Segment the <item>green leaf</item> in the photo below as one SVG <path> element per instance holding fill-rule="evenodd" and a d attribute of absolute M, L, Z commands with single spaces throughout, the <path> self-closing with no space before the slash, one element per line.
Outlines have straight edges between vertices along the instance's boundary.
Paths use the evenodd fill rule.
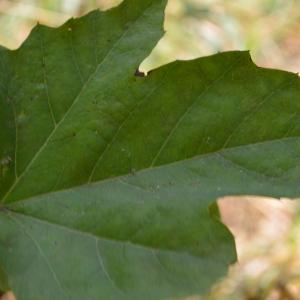
<path fill-rule="evenodd" d="M 226 273 L 228 265 L 236 259 L 234 242 L 230 233 L 218 220 L 218 215 L 214 200 L 225 195 L 251 194 L 294 197 L 300 194 L 299 134 L 300 84 L 298 76 L 284 72 L 258 68 L 251 61 L 248 52 L 230 52 L 186 62 L 175 62 L 152 72 L 146 77 L 135 76 L 138 66 L 150 52 L 162 35 L 163 13 L 166 0 L 127 0 L 117 8 L 104 13 L 93 12 L 82 18 L 69 21 L 57 30 L 38 25 L 20 49 L 11 52 L 0 47 L 0 194 L 2 201 L 0 213 L 0 266 L 5 272 L 7 281 L 19 300 L 82 299 L 160 299 L 206 293 L 214 282 Z"/>
<path fill-rule="evenodd" d="M 0 297 L 4 291 L 5 292 L 6 292 L 10 290 L 9 283 L 8 285 L 7 279 L 7 275 L 5 271 L 3 270 L 1 266 L 0 267 Z"/>

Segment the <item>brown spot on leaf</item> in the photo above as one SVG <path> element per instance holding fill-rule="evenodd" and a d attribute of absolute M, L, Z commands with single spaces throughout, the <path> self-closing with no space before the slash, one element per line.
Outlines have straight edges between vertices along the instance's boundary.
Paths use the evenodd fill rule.
<path fill-rule="evenodd" d="M 143 72 L 142 72 L 138 69 L 136 69 L 135 74 L 135 76 L 140 77 L 144 77 L 147 75 Z"/>

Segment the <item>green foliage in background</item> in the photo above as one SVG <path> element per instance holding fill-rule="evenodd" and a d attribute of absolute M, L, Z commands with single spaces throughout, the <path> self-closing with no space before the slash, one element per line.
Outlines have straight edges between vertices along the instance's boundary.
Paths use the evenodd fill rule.
<path fill-rule="evenodd" d="M 145 78 L 137 70 L 139 65 L 150 52 L 163 34 L 163 13 L 166 0 L 127 0 L 122 5 L 105 13 L 96 11 L 78 20 L 71 19 L 57 30 L 38 25 L 18 51 L 0 50 L 0 155 L 1 161 L 0 264 L 7 281 L 19 300 L 52 299 L 166 299 L 194 294 L 205 294 L 216 280 L 226 274 L 228 265 L 235 260 L 234 242 L 230 233 L 219 221 L 213 203 L 219 197 L 226 195 L 252 194 L 295 197 L 300 195 L 299 179 L 300 169 L 298 153 L 300 149 L 299 96 L 300 78 L 294 74 L 258 68 L 252 63 L 248 52 L 230 52 L 187 62 L 175 62 L 153 71 Z"/>

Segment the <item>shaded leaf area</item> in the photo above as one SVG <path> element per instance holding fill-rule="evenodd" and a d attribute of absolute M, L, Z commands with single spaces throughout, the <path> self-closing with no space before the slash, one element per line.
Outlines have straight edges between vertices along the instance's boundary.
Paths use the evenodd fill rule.
<path fill-rule="evenodd" d="M 131 177 L 117 180 L 111 180 L 101 183 L 38 197 L 12 204 L 1 218 L 0 245 L 7 245 L 0 248 L 1 263 L 9 270 L 15 293 L 21 299 L 35 299 L 36 295 L 44 299 L 81 299 L 85 297 L 89 299 L 130 299 L 167 299 L 171 297 L 207 292 L 211 284 L 226 272 L 226 266 L 235 260 L 234 244 L 230 233 L 220 224 L 212 220 L 205 202 L 198 201 L 199 188 L 195 182 L 182 178 L 183 167 L 166 170 L 170 181 L 158 180 L 158 173 L 150 171 L 144 174 L 138 174 Z"/>
<path fill-rule="evenodd" d="M 283 150 L 293 153 L 300 150 L 300 143 L 297 139 L 288 138 L 285 145 L 280 141 L 275 141 L 227 150 L 219 154 L 213 154 L 155 168 L 129 175 L 63 191 L 44 195 L 10 204 L 1 219 L 1 244 L 0 252 L 3 266 L 10 270 L 16 294 L 20 294 L 22 299 L 34 299 L 34 295 L 43 295 L 44 300 L 54 296 L 58 299 L 80 299 L 84 296 L 96 300 L 100 295 L 106 299 L 166 299 L 171 296 L 205 293 L 215 280 L 226 272 L 226 266 L 235 259 L 234 245 L 231 236 L 223 226 L 211 218 L 208 209 L 210 203 L 209 199 L 215 199 L 225 194 L 266 194 L 276 196 L 283 194 L 299 194 L 300 190 L 298 182 L 299 170 L 281 171 L 275 177 L 252 170 L 250 164 L 246 167 L 239 164 L 249 153 L 265 162 L 270 152 L 278 158 Z M 276 163 L 285 165 L 288 158 L 280 158 Z M 44 290 L 45 281 L 50 289 Z M 269 168 L 269 172 L 275 171 Z"/>
<path fill-rule="evenodd" d="M 7 275 L 5 271 L 3 269 L 1 265 L 0 267 L 0 293 L 1 297 L 4 291 L 5 292 L 9 290 L 9 285 L 7 281 Z"/>
<path fill-rule="evenodd" d="M 211 285 L 226 272 L 228 265 L 236 258 L 233 238 L 224 226 L 212 216 L 211 204 L 221 195 L 256 194 L 270 196 L 299 196 L 300 107 L 300 80 L 298 76 L 280 71 L 262 69 L 255 66 L 246 52 L 230 52 L 186 62 L 175 62 L 152 72 L 146 77 L 136 76 L 139 64 L 148 54 L 162 35 L 163 11 L 166 1 L 152 0 L 145 1 L 127 0 L 120 6 L 105 13 L 93 12 L 79 20 L 71 20 L 56 30 L 38 25 L 23 46 L 15 51 L 0 50 L 0 142 L 0 193 L 2 201 L 0 217 L 0 261 L 9 283 L 19 300 L 50 299 L 161 299 L 207 292 Z"/>
<path fill-rule="evenodd" d="M 1 142 L 1 157 L 10 159 L 7 169 L 1 181 L 1 194 L 6 202 L 49 191 L 84 183 L 88 180 L 94 164 L 123 119 L 136 104 L 137 99 L 141 99 L 149 92 L 146 86 L 143 90 L 134 88 L 136 80 L 134 74 L 140 63 L 150 52 L 162 35 L 163 15 L 166 0 L 130 1 L 125 2 L 119 7 L 106 12 L 95 11 L 77 20 L 72 19 L 57 30 L 38 25 L 33 31 L 28 39 L 18 51 L 6 51 L 1 57 L 1 104 L 6 108 L 1 119 L 5 126 L 4 136 Z M 49 178 L 43 185 L 31 184 L 42 175 Z"/>
<path fill-rule="evenodd" d="M 285 72 L 258 68 L 251 61 L 247 52 L 230 52 L 188 62 L 176 62 L 154 71 L 146 78 L 134 77 L 134 68 L 127 70 L 127 77 L 122 78 L 118 70 L 97 76 L 86 85 L 61 120 L 49 131 L 39 128 L 43 124 L 51 127 L 50 113 L 48 109 L 43 113 L 49 117 L 48 121 L 43 118 L 40 124 L 33 124 L 42 116 L 31 109 L 22 128 L 17 122 L 17 144 L 15 158 L 11 153 L 7 174 L 15 177 L 7 187 L 2 202 L 13 202 L 36 195 L 134 172 L 138 170 L 166 164 L 200 155 L 219 152 L 230 148 L 275 140 L 284 141 L 290 137 L 298 137 L 299 131 L 298 112 L 300 107 L 299 100 L 299 77 Z M 257 160 L 255 168 L 259 170 L 264 168 L 264 164 L 277 162 L 269 159 L 265 162 Z M 297 155 L 289 156 L 289 164 L 281 168 L 296 167 L 294 163 Z M 38 134 L 46 136 L 41 144 L 37 144 Z M 47 105 L 47 97 L 43 100 L 35 103 Z M 26 163 L 22 158 L 30 154 L 30 160 Z M 36 152 L 28 153 L 33 146 L 37 147 Z M 57 98 L 61 105 L 64 98 Z M 21 98 L 19 103 L 24 104 Z"/>

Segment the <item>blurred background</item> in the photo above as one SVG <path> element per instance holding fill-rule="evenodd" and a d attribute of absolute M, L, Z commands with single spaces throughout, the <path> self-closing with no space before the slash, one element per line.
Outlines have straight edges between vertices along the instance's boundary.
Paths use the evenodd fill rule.
<path fill-rule="evenodd" d="M 294 72 L 300 72 L 300 0 L 169 0 L 166 15 L 165 27 L 167 33 L 141 67 L 148 70 L 177 59 L 189 59 L 228 50 L 250 50 L 253 60 L 260 66 L 282 69 Z M 268 199 L 259 197 L 229 197 L 219 200 L 219 204 L 223 221 L 233 233 L 236 239 L 239 262 L 232 266 L 227 277 L 220 281 L 209 295 L 201 300 L 300 300 L 300 206 L 298 201 Z M 59 26 L 72 16 L 80 16 L 95 8 L 107 9 L 118 4 L 121 0 L 0 0 L 0 45 L 13 49 L 19 47 L 37 22 L 51 26 Z M 15 299 L 11 294 L 7 294 L 5 299 Z M 198 296 L 193 296 L 190 300 L 199 300 Z"/>
<path fill-rule="evenodd" d="M 294 0 L 170 0 L 167 9 L 165 26 L 167 33 L 153 53 L 150 59 L 142 66 L 146 69 L 153 68 L 175 59 L 187 59 L 207 55 L 226 50 L 251 50 L 252 57 L 258 65 L 263 66 L 288 70 L 294 72 L 300 72 L 300 0 Z M 12 49 L 17 48 L 28 35 L 30 31 L 37 21 L 50 26 L 58 26 L 72 16 L 79 16 L 95 8 L 106 9 L 118 4 L 122 0 L 0 0 L 0 44 Z"/>

